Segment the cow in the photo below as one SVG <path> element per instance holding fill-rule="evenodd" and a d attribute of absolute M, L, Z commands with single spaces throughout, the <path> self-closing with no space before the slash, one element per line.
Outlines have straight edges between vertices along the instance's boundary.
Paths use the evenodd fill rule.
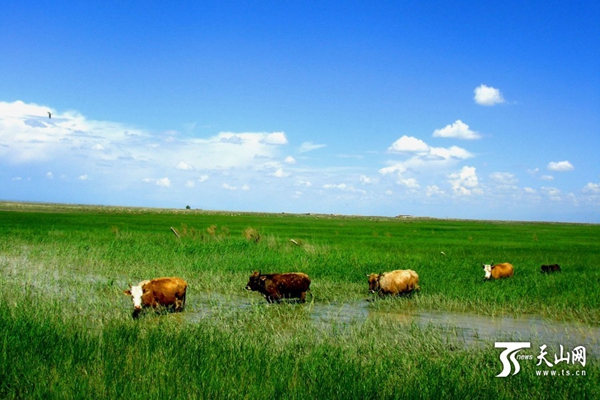
<path fill-rule="evenodd" d="M 129 285 L 129 289 L 123 292 L 132 298 L 134 308 L 132 316 L 134 319 L 138 318 L 142 310 L 146 308 L 152 308 L 157 311 L 162 310 L 177 312 L 182 312 L 185 306 L 187 284 L 183 279 L 176 277 L 163 277 L 150 280 L 145 280 L 134 286 Z"/>
<path fill-rule="evenodd" d="M 258 271 L 254 271 L 250 277 L 246 287 L 247 290 L 260 292 L 266 299 L 268 303 L 279 302 L 283 298 L 298 298 L 301 303 L 306 302 L 306 293 L 310 288 L 311 281 L 308 275 L 300 272 L 277 274 L 262 274 Z"/>
<path fill-rule="evenodd" d="M 514 274 L 514 269 L 511 263 L 489 264 L 483 264 L 482 262 L 482 267 L 485 273 L 484 279 L 487 280 L 494 279 L 498 279 L 512 277 Z"/>
<path fill-rule="evenodd" d="M 381 296 L 388 295 L 394 296 L 404 294 L 410 294 L 416 290 L 420 290 L 418 283 L 419 279 L 418 274 L 414 271 L 409 269 L 407 270 L 396 270 L 379 274 L 367 274 L 369 286 L 369 291 L 374 294 L 377 293 Z"/>
<path fill-rule="evenodd" d="M 560 267 L 558 264 L 553 264 L 551 265 L 542 265 L 541 268 L 541 272 L 544 273 L 561 272 L 561 268 Z"/>

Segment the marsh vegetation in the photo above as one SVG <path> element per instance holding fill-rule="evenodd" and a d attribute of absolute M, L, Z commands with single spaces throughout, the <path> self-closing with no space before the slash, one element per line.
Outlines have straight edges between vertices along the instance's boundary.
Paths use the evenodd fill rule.
<path fill-rule="evenodd" d="M 536 397 L 592 398 L 600 396 L 597 335 L 600 322 L 600 225 L 484 222 L 276 214 L 257 214 L 0 204 L 0 398 L 162 398 L 287 398 L 505 398 Z M 495 378 L 501 368 L 494 341 L 531 341 L 533 350 L 544 344 L 558 353 L 558 344 L 570 349 L 584 341 L 589 350 L 585 376 L 576 376 L 582 365 L 564 364 L 557 369 L 571 372 L 569 376 L 537 377 L 535 360 L 521 363 L 521 373 L 507 378 Z M 134 321 L 131 317 L 131 301 L 122 293 L 128 284 L 159 276 L 180 276 L 189 283 L 187 309 L 182 314 L 148 315 Z M 265 272 L 304 271 L 312 277 L 311 293 L 306 304 L 268 304 L 260 295 L 243 290 L 253 270 Z M 375 300 L 367 294 L 366 273 L 411 268 L 419 273 L 421 292 L 409 297 Z M 481 263 L 492 261 L 513 263 L 515 277 L 484 283 Z M 560 264 L 561 273 L 540 274 L 541 264 Z M 537 332 L 556 326 L 565 328 L 557 335 L 544 335 Z M 467 329 L 466 325 L 494 326 L 501 319 L 501 329 Z M 510 321 L 524 321 L 535 329 L 514 328 Z"/>

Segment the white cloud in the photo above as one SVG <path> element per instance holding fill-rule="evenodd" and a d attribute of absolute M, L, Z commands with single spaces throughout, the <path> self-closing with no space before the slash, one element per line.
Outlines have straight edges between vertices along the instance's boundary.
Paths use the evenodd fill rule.
<path fill-rule="evenodd" d="M 303 142 L 298 150 L 299 153 L 303 153 L 308 152 L 322 148 L 327 146 L 324 144 L 316 144 L 312 142 L 308 141 L 310 142 Z"/>
<path fill-rule="evenodd" d="M 568 161 L 561 161 L 557 162 L 551 162 L 547 165 L 547 169 L 551 171 L 560 172 L 570 171 L 574 170 L 574 166 Z"/>
<path fill-rule="evenodd" d="M 490 176 L 491 180 L 498 184 L 505 185 L 513 185 L 517 183 L 518 179 L 515 178 L 514 174 L 506 172 L 495 172 L 490 174 Z"/>
<path fill-rule="evenodd" d="M 431 185 L 426 187 L 426 195 L 427 197 L 438 196 L 443 196 L 446 194 L 444 190 L 440 189 L 437 185 Z"/>
<path fill-rule="evenodd" d="M 191 165 L 183 161 L 180 161 L 176 166 L 175 168 L 181 170 L 189 171 L 195 169 Z"/>
<path fill-rule="evenodd" d="M 284 172 L 283 168 L 279 168 L 274 171 L 274 172 L 269 175 L 271 175 L 278 178 L 290 177 L 290 173 L 288 173 Z"/>
<path fill-rule="evenodd" d="M 550 175 L 542 175 L 540 178 L 541 180 L 550 181 L 554 180 L 554 176 Z"/>
<path fill-rule="evenodd" d="M 432 160 L 452 160 L 450 159 L 463 160 L 472 157 L 472 154 L 466 150 L 457 146 L 451 146 L 450 148 L 436 147 L 429 146 L 427 143 L 417 138 L 409 136 L 403 136 L 391 145 L 387 150 L 392 153 L 413 153 L 414 157 Z"/>
<path fill-rule="evenodd" d="M 288 144 L 288 141 L 286 136 L 284 132 L 275 132 L 271 133 L 265 133 L 265 135 L 263 139 L 262 140 L 263 143 L 273 145 L 283 145 Z"/>
<path fill-rule="evenodd" d="M 203 182 L 207 181 L 209 178 L 209 176 L 207 175 L 202 175 L 198 178 L 198 182 L 202 183 Z"/>
<path fill-rule="evenodd" d="M 300 180 L 295 183 L 296 186 L 307 187 L 311 187 L 312 185 L 313 184 L 309 181 Z"/>
<path fill-rule="evenodd" d="M 185 186 L 188 188 L 194 188 L 195 186 L 195 181 L 191 180 L 187 180 L 189 181 L 186 181 Z"/>
<path fill-rule="evenodd" d="M 361 175 L 359 178 L 360 183 L 364 185 L 368 185 L 372 183 L 372 179 L 369 177 L 365 175 Z"/>
<path fill-rule="evenodd" d="M 400 163 L 394 165 L 380 169 L 379 172 L 382 175 L 386 175 L 391 174 L 396 176 L 396 182 L 398 185 L 405 186 L 409 188 L 416 188 L 420 186 L 415 178 L 405 176 L 405 174 L 408 170 L 406 166 Z"/>
<path fill-rule="evenodd" d="M 455 194 L 460 195 L 482 194 L 483 192 L 479 187 L 479 183 L 475 167 L 464 166 L 460 172 L 451 174 L 448 177 L 452 188 Z"/>
<path fill-rule="evenodd" d="M 236 190 L 249 191 L 250 189 L 250 187 L 246 184 L 242 185 L 242 187 L 238 187 L 230 185 L 226 183 L 225 183 L 222 185 L 223 189 L 231 191 L 238 191 Z"/>
<path fill-rule="evenodd" d="M 427 153 L 431 147 L 425 143 L 425 142 L 417 138 L 410 136 L 405 135 L 400 138 L 393 143 L 391 147 L 387 148 L 390 152 L 405 153 Z"/>
<path fill-rule="evenodd" d="M 16 165 L 45 163 L 54 168 L 58 165 L 65 169 L 77 167 L 87 169 L 91 175 L 101 168 L 103 177 L 111 172 L 124 180 L 137 181 L 173 168 L 173 160 L 179 160 L 174 168 L 183 171 L 221 170 L 260 171 L 265 162 L 278 158 L 281 147 L 288 143 L 284 132 L 221 132 L 211 137 L 199 138 L 181 137 L 175 130 L 158 134 L 120 123 L 90 120 L 75 111 L 58 112 L 49 107 L 17 101 L 12 103 L 0 102 L 0 160 Z M 47 110 L 52 112 L 52 120 L 47 117 Z"/>
<path fill-rule="evenodd" d="M 83 174 L 79 176 L 78 179 L 84 181 L 89 179 L 89 176 L 87 174 Z"/>
<path fill-rule="evenodd" d="M 168 177 L 164 177 L 157 180 L 156 183 L 158 186 L 165 187 L 169 187 L 171 186 L 171 182 L 169 178 Z"/>
<path fill-rule="evenodd" d="M 535 189 L 529 187 L 525 187 L 524 190 L 526 193 L 531 194 L 535 194 L 537 193 Z"/>
<path fill-rule="evenodd" d="M 324 189 L 333 189 L 342 191 L 347 192 L 366 194 L 366 191 L 365 191 L 361 189 L 356 189 L 354 186 L 345 184 L 346 183 L 342 183 L 340 184 L 325 184 L 321 187 Z"/>
<path fill-rule="evenodd" d="M 561 199 L 561 192 L 558 188 L 552 187 L 542 187 L 541 189 L 542 193 L 549 197 L 551 200 L 556 201 L 560 201 Z"/>
<path fill-rule="evenodd" d="M 289 156 L 285 158 L 284 162 L 288 164 L 296 164 L 296 162 L 297 162 L 295 158 L 291 156 Z"/>
<path fill-rule="evenodd" d="M 387 167 L 381 168 L 379 171 L 380 174 L 384 175 L 398 173 L 396 174 L 401 174 L 407 171 L 407 168 L 401 163 L 400 163 Z"/>
<path fill-rule="evenodd" d="M 586 193 L 600 194 L 600 184 L 598 183 L 594 183 L 590 182 L 583 188 L 583 192 Z"/>
<path fill-rule="evenodd" d="M 477 104 L 487 106 L 492 106 L 496 104 L 502 103 L 505 101 L 502 95 L 498 89 L 490 87 L 483 84 L 476 88 L 474 92 L 475 94 L 474 99 Z"/>
<path fill-rule="evenodd" d="M 49 171 L 48 173 L 47 171 L 46 177 L 49 179 L 53 179 L 54 177 L 53 173 Z"/>
<path fill-rule="evenodd" d="M 441 129 L 436 129 L 433 134 L 434 137 L 454 138 L 461 139 L 468 139 L 472 140 L 481 138 L 480 134 L 470 129 L 469 126 L 460 120 L 457 120 L 452 124 L 445 127 Z"/>
<path fill-rule="evenodd" d="M 442 171 L 451 167 L 461 161 L 473 157 L 469 151 L 457 146 L 452 146 L 448 148 L 440 147 L 432 147 L 420 139 L 410 136 L 405 135 L 393 143 L 387 150 L 391 153 L 404 154 L 409 156 L 409 158 L 400 162 L 396 162 L 379 170 L 380 175 L 392 175 L 396 177 L 396 184 L 413 189 L 420 187 L 419 183 L 414 175 L 418 173 L 425 174 L 430 176 L 438 174 Z"/>

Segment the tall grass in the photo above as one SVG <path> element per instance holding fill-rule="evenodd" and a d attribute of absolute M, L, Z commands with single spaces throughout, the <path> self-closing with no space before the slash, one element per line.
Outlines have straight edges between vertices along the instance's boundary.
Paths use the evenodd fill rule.
<path fill-rule="evenodd" d="M 316 324 L 310 304 L 267 305 L 257 294 L 243 291 L 252 269 L 274 272 L 302 270 L 312 277 L 313 304 L 354 302 L 367 300 L 366 273 L 409 267 L 420 273 L 422 292 L 412 297 L 369 303 L 370 310 L 428 310 L 466 311 L 486 314 L 537 314 L 549 319 L 580 321 L 597 325 L 600 321 L 598 287 L 600 275 L 600 226 L 379 219 L 312 216 L 196 213 L 171 213 L 93 208 L 52 210 L 0 211 L 0 398 L 320 398 L 511 398 L 532 397 L 598 398 L 598 361 L 589 355 L 587 376 L 546 379 L 534 376 L 535 363 L 522 363 L 523 372 L 505 379 L 495 377 L 501 367 L 492 341 L 487 347 L 471 347 L 436 326 L 422 327 L 379 317 Z M 190 283 L 187 312 L 131 320 L 131 302 L 121 293 L 128 283 L 162 275 L 179 275 Z M 508 261 L 516 265 L 514 279 L 484 283 L 480 262 Z M 545 276 L 539 273 L 540 264 L 560 263 L 563 273 Z M 198 305 L 199 297 L 212 294 L 223 296 L 209 305 Z M 228 298 L 243 303 L 243 307 L 221 307 Z"/>

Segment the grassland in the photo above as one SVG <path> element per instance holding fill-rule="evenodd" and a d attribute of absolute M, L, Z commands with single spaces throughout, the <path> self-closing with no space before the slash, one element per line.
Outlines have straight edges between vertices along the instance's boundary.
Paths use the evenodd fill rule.
<path fill-rule="evenodd" d="M 86 207 L 74 207 L 0 203 L 0 398 L 362 398 L 555 398 L 598 398 L 599 360 L 588 357 L 587 376 L 535 377 L 535 363 L 522 363 L 522 372 L 506 379 L 496 378 L 500 365 L 492 340 L 486 348 L 469 348 L 436 326 L 405 325 L 384 317 L 315 325 L 310 304 L 266 305 L 259 295 L 242 290 L 254 268 L 265 272 L 304 271 L 312 277 L 313 304 L 366 302 L 366 273 L 409 267 L 419 273 L 422 291 L 413 297 L 371 302 L 369 310 L 415 312 L 426 310 L 479 313 L 485 315 L 538 315 L 549 321 L 574 321 L 592 325 L 600 325 L 600 226 L 590 225 L 431 220 L 276 214 L 225 213 Z M 131 320 L 131 305 L 122 292 L 127 285 L 153 276 L 182 276 L 190 285 L 186 313 Z M 515 267 L 514 279 L 484 283 L 481 262 L 510 261 Z M 559 263 L 564 272 L 547 276 L 539 273 L 540 264 Z M 217 293 L 220 300 L 199 306 L 198 298 Z M 241 307 L 223 307 L 228 298 Z M 169 228 L 176 228 L 178 239 Z"/>

